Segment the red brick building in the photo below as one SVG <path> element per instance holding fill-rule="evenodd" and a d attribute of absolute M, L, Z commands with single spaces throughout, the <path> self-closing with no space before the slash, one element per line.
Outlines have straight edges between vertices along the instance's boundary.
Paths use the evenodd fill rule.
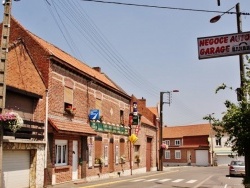
<path fill-rule="evenodd" d="M 36 94 L 37 100 L 32 119 L 36 117 L 44 122 L 45 126 L 42 142 L 43 146 L 43 167 L 45 173 L 39 176 L 39 178 L 44 178 L 45 185 L 55 184 L 82 179 L 89 181 L 113 176 L 144 172 L 156 169 L 157 148 L 156 121 L 155 115 L 146 107 L 146 101 L 133 98 L 139 102 L 138 108 L 142 116 L 140 124 L 140 130 L 138 134 L 139 139 L 134 146 L 127 140 L 130 133 L 129 124 L 129 115 L 131 111 L 131 105 L 133 101 L 130 96 L 119 87 L 103 73 L 99 67 L 92 68 L 56 47 L 33 34 L 20 25 L 16 20 L 12 18 L 11 23 L 10 44 L 13 44 L 12 53 L 8 54 L 11 61 L 10 66 L 12 66 L 12 61 L 16 63 L 15 67 L 20 67 L 20 63 L 29 63 L 34 66 L 32 69 L 25 65 L 21 67 L 25 70 L 25 80 L 20 78 L 20 72 L 15 72 L 17 81 L 13 80 L 13 84 L 24 83 L 28 85 L 20 89 L 26 95 L 29 91 Z M 140 162 L 135 162 L 135 155 L 140 155 Z M 12 73 L 16 70 L 11 68 Z M 131 132 L 135 131 L 132 127 Z"/>
<path fill-rule="evenodd" d="M 210 152 L 209 148 L 210 148 L 208 139 L 209 139 L 211 132 L 211 128 L 210 124 L 200 124 L 196 125 L 179 126 L 169 127 L 163 127 L 163 141 L 168 147 L 164 152 L 163 160 L 164 166 L 181 165 L 189 165 L 208 166 L 210 163 Z"/>
<path fill-rule="evenodd" d="M 13 22 L 13 32 L 10 36 L 10 40 L 8 52 L 6 79 L 6 96 L 5 107 L 2 111 L 1 117 L 2 116 L 7 113 L 14 113 L 19 115 L 19 125 L 17 130 L 12 129 L 7 122 L 1 120 L 1 126 L 3 126 L 3 143 L 2 147 L 3 151 L 2 166 L 2 183 L 1 187 L 5 188 L 12 187 L 43 187 L 44 179 L 44 170 L 45 148 L 46 144 L 45 139 L 45 128 L 46 116 L 45 112 L 46 106 L 46 91 L 45 80 L 38 69 L 37 65 L 34 60 L 34 56 L 27 47 L 23 37 L 16 32 L 16 23 Z M 18 125 L 16 121 L 14 125 Z"/>
<path fill-rule="evenodd" d="M 138 107 L 138 111 L 141 116 L 141 121 L 139 127 L 139 131 L 137 135 L 138 139 L 134 145 L 133 146 L 132 150 L 133 156 L 132 158 L 135 163 L 135 156 L 139 156 L 140 160 L 139 164 L 133 166 L 134 173 L 153 171 L 157 171 L 158 151 L 158 147 L 159 139 L 157 130 L 158 124 L 157 125 L 158 122 L 156 118 L 158 114 L 154 113 L 157 112 L 157 108 L 155 107 L 148 108 L 146 105 L 146 99 L 142 98 L 143 99 L 138 99 L 134 96 L 132 96 L 132 103 L 137 102 Z M 132 133 L 135 133 L 136 127 L 135 125 L 132 125 Z"/>

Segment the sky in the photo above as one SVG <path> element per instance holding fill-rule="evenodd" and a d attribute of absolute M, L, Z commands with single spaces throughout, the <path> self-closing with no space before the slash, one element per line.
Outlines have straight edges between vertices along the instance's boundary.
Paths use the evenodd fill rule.
<path fill-rule="evenodd" d="M 130 95 L 135 95 L 138 99 L 144 98 L 148 107 L 156 107 L 160 100 L 160 92 L 168 92 L 163 95 L 163 101 L 171 104 L 163 104 L 163 119 L 164 125 L 173 126 L 207 123 L 203 117 L 214 113 L 215 117 L 220 119 L 226 109 L 224 103 L 227 99 L 237 103 L 235 89 L 240 86 L 239 57 L 235 56 L 205 59 L 199 61 L 198 56 L 197 38 L 211 36 L 237 33 L 236 14 L 224 14 L 217 23 L 209 23 L 211 18 L 229 10 L 235 12 L 234 6 L 239 2 L 241 12 L 250 13 L 250 0 L 237 1 L 233 0 L 220 0 L 220 7 L 215 0 L 113 0 L 108 1 L 144 5 L 149 5 L 148 7 L 142 6 L 129 6 L 107 3 L 94 2 L 79 0 L 62 0 L 58 1 L 52 0 L 23 0 L 12 2 L 12 15 L 27 29 L 38 36 L 51 43 L 80 60 L 91 67 L 98 67 Z M 242 15 L 242 32 L 250 31 L 250 16 Z M 215 89 L 223 83 L 234 89 L 227 89 L 215 94 Z M 3 5 L 0 10 L 0 14 L 3 15 Z M 180 92 L 171 92 L 178 89 Z"/>

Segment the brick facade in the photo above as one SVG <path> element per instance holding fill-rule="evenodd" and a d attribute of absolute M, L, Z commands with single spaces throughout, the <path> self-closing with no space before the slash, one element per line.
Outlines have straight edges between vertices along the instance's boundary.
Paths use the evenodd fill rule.
<path fill-rule="evenodd" d="M 47 164 L 44 172 L 45 185 L 57 184 L 78 179 L 84 179 L 88 181 L 120 175 L 128 175 L 132 172 L 137 173 L 156 170 L 157 146 L 157 130 L 155 125 L 156 117 L 146 106 L 146 99 L 138 100 L 134 97 L 133 99 L 101 72 L 100 68 L 93 69 L 57 48 L 29 32 L 24 28 L 15 20 L 11 18 L 11 26 L 10 43 L 17 41 L 23 46 L 13 45 L 13 49 L 19 50 L 19 53 L 15 53 L 12 57 L 13 62 L 18 62 L 19 56 L 23 58 L 23 62 L 28 62 L 33 64 L 33 72 L 30 68 L 26 70 L 30 77 L 26 82 L 31 88 L 31 92 L 36 91 L 36 95 L 42 96 L 34 110 L 34 118 L 45 120 L 47 114 L 48 122 L 48 134 L 46 158 Z M 92 129 L 90 124 L 89 115 L 91 109 L 99 109 L 102 123 L 107 122 L 115 127 L 129 127 L 129 115 L 131 111 L 131 105 L 134 100 L 138 101 L 138 109 L 142 116 L 138 136 L 139 140 L 134 146 L 128 140 L 128 134 L 105 132 Z M 70 104 L 74 109 L 74 113 L 67 113 L 65 105 Z M 39 82 L 32 82 L 33 78 L 34 70 L 40 78 Z M 95 164 L 96 158 L 104 158 L 104 165 Z M 135 163 L 135 153 L 140 155 L 140 163 Z M 46 115 L 46 95 L 48 100 L 48 112 Z M 77 150 L 72 149 L 77 140 Z M 121 162 L 121 157 L 125 157 L 125 161 Z M 22 56 L 24 51 L 26 51 L 25 57 Z M 131 132 L 134 133 L 133 126 Z M 74 170 L 76 167 L 76 175 Z"/>

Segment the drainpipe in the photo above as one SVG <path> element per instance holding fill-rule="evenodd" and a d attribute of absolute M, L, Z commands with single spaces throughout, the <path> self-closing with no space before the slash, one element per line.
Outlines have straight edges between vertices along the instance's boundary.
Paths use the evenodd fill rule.
<path fill-rule="evenodd" d="M 47 166 L 47 149 L 48 145 L 47 147 L 48 143 L 48 89 L 46 89 L 46 99 L 45 114 L 45 131 L 44 135 L 45 143 L 45 147 L 44 162 L 44 167 L 46 170 Z"/>

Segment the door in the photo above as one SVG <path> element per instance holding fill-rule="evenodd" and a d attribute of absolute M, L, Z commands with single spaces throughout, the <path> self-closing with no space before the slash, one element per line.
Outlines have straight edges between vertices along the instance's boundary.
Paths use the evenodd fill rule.
<path fill-rule="evenodd" d="M 73 146 L 72 159 L 72 180 L 74 180 L 78 179 L 78 141 L 74 140 L 73 142 Z"/>
<path fill-rule="evenodd" d="M 208 150 L 196 150 L 196 165 L 199 166 L 209 166 L 209 162 L 208 158 L 209 154 L 208 155 Z"/>
<path fill-rule="evenodd" d="M 8 151 L 4 150 L 3 153 L 3 188 L 26 188 L 30 187 L 29 185 L 30 177 L 29 179 L 30 169 L 30 152 L 26 150 L 10 150 Z"/>
<path fill-rule="evenodd" d="M 114 161 L 115 163 L 114 158 L 114 148 L 113 139 L 114 138 L 110 139 L 109 148 L 109 172 L 114 172 Z"/>
<path fill-rule="evenodd" d="M 147 172 L 151 170 L 151 160 L 152 162 L 151 156 L 152 152 L 151 151 L 151 146 L 152 138 L 147 138 L 146 153 L 146 170 Z"/>
<path fill-rule="evenodd" d="M 187 161 L 188 165 L 191 165 L 191 151 L 189 149 L 187 152 Z"/>

